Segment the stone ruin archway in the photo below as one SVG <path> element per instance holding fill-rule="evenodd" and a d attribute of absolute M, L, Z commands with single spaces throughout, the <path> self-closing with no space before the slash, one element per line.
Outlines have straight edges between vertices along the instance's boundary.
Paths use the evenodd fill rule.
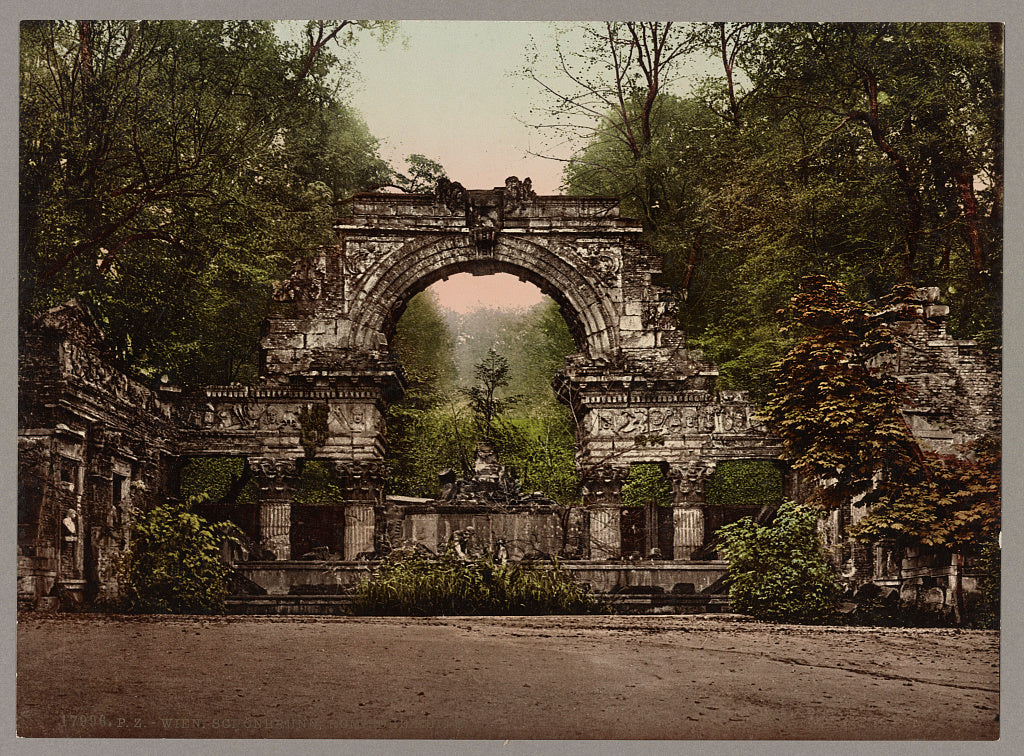
<path fill-rule="evenodd" d="M 640 224 L 620 217 L 616 199 L 534 195 L 529 182 L 510 177 L 502 188 L 471 190 L 443 180 L 435 194 L 359 194 L 343 204 L 336 245 L 317 256 L 296 260 L 290 278 L 277 288 L 261 342 L 261 381 L 255 387 L 208 387 L 191 415 L 192 430 L 183 441 L 183 453 L 208 454 L 220 448 L 247 455 L 261 492 L 258 539 L 279 558 L 289 559 L 290 502 L 303 460 L 314 459 L 331 467 L 343 483 L 347 501 L 342 511 L 345 558 L 373 551 L 380 525 L 373 508 L 383 500 L 385 411 L 404 389 L 403 372 L 387 343 L 409 298 L 433 282 L 457 273 L 509 272 L 535 284 L 559 303 L 578 347 L 552 383 L 560 399 L 571 407 L 578 429 L 579 466 L 591 525 L 591 558 L 619 557 L 619 491 L 633 462 L 657 462 L 669 470 L 678 535 L 672 558 L 688 558 L 700 530 L 703 483 L 719 458 L 775 458 L 780 450 L 756 424 L 746 398 L 739 392 L 715 392 L 715 368 L 685 346 L 671 291 L 656 284 L 661 262 L 644 243 Z"/>
<path fill-rule="evenodd" d="M 756 419 L 743 393 L 716 389 L 716 371 L 677 329 L 672 293 L 657 284 L 660 262 L 643 243 L 640 225 L 620 216 L 614 199 L 534 196 L 527 181 L 510 178 L 503 187 L 476 192 L 445 182 L 434 195 L 363 194 L 345 203 L 336 245 L 317 256 L 297 261 L 289 279 L 278 286 L 261 340 L 261 375 L 258 384 L 181 389 L 162 381 L 149 382 L 124 374 L 87 307 L 73 300 L 19 323 L 18 598 L 54 606 L 57 585 L 69 596 L 111 598 L 117 591 L 115 564 L 127 545 L 134 515 L 179 492 L 177 477 L 184 458 L 211 456 L 244 457 L 259 497 L 244 519 L 257 551 L 285 561 L 329 536 L 331 551 L 346 560 L 374 551 L 384 528 L 393 526 L 383 494 L 385 410 L 404 390 L 403 370 L 387 346 L 396 321 L 412 294 L 453 272 L 510 272 L 534 283 L 558 301 L 578 345 L 552 383 L 577 422 L 578 462 L 586 511 L 571 522 L 533 502 L 535 513 L 505 513 L 504 532 L 521 526 L 580 535 L 590 562 L 622 559 L 621 489 L 633 464 L 656 463 L 665 473 L 671 492 L 672 559 L 688 562 L 649 569 L 711 574 L 693 560 L 720 518 L 705 499 L 705 484 L 721 461 L 778 459 L 781 449 Z M 1000 356 L 973 342 L 953 339 L 946 332 L 947 307 L 937 303 L 938 289 L 924 288 L 899 322 L 905 338 L 891 369 L 918 392 L 918 403 L 903 412 L 921 442 L 940 451 L 1000 429 Z M 826 541 L 855 580 L 897 581 L 885 556 L 848 543 L 844 530 L 855 504 L 824 522 Z M 328 471 L 344 499 L 318 512 L 295 497 L 304 466 L 313 460 Z M 622 566 L 578 563 L 573 568 L 583 579 L 611 589 Z M 434 506 L 434 526 L 443 513 L 446 526 L 475 517 L 458 498 Z M 431 531 L 431 523 L 407 507 L 401 535 Z M 285 564 L 266 580 L 287 592 L 296 565 Z M 790 474 L 786 496 L 798 496 Z M 916 592 L 924 577 L 907 583 Z"/>

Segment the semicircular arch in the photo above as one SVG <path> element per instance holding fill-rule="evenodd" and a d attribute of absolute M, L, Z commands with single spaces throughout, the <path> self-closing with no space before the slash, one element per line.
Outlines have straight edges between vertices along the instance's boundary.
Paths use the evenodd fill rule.
<path fill-rule="evenodd" d="M 545 246 L 524 239 L 502 235 L 485 255 L 471 241 L 461 235 L 434 239 L 420 246 L 406 245 L 389 259 L 382 270 L 355 293 L 352 302 L 353 341 L 358 344 L 373 344 L 380 333 L 389 338 L 398 319 L 411 297 L 435 282 L 460 272 L 467 272 L 477 275 L 505 272 L 536 285 L 559 304 L 578 348 L 590 358 L 615 351 L 618 347 L 615 300 L 610 293 L 593 282 L 568 260 Z"/>

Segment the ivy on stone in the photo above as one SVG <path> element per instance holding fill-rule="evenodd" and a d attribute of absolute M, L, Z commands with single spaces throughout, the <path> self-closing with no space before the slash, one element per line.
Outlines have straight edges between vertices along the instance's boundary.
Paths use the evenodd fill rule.
<path fill-rule="evenodd" d="M 708 483 L 705 494 L 705 500 L 708 505 L 722 507 L 750 507 L 773 506 L 781 503 L 783 493 L 781 473 L 776 465 L 770 462 L 761 460 L 743 460 L 733 461 L 727 460 L 719 463 Z"/>
<path fill-rule="evenodd" d="M 641 507 L 651 504 L 662 506 L 671 505 L 672 495 L 671 487 L 661 467 L 655 463 L 639 463 L 631 465 L 629 473 L 621 491 L 621 499 L 623 507 Z"/>
<path fill-rule="evenodd" d="M 318 450 L 324 446 L 329 437 L 328 422 L 328 407 L 324 402 L 305 406 L 300 411 L 298 419 L 300 427 L 300 442 L 307 458 L 311 458 L 315 456 Z"/>

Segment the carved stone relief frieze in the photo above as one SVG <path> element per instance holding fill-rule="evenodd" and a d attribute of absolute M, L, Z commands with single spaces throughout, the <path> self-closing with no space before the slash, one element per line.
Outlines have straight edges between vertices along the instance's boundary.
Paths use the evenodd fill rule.
<path fill-rule="evenodd" d="M 339 436 L 365 432 L 367 428 L 367 411 L 365 407 L 340 404 L 335 404 L 330 410 L 328 417 L 328 430 L 331 436 Z"/>
<path fill-rule="evenodd" d="M 639 434 L 664 435 L 670 437 L 686 434 L 701 433 L 730 433 L 754 431 L 761 431 L 765 429 L 747 403 L 737 404 L 719 404 L 700 406 L 595 408 L 589 411 L 584 421 L 584 429 L 588 436 L 601 437 L 632 438 Z"/>
<path fill-rule="evenodd" d="M 214 430 L 256 430 L 262 407 L 251 402 L 239 402 L 226 406 L 217 407 L 213 409 L 214 418 L 212 426 Z"/>
<path fill-rule="evenodd" d="M 638 434 L 665 434 L 671 436 L 687 433 L 710 433 L 716 429 L 714 408 L 710 407 L 683 406 L 685 407 L 663 407 L 601 408 L 591 410 L 587 415 L 584 428 L 589 435 L 596 436 L 628 438 Z"/>
<path fill-rule="evenodd" d="M 346 243 L 342 255 L 341 261 L 343 273 L 349 276 L 357 277 L 362 275 L 404 246 L 403 241 L 388 242 L 375 240 L 362 243 Z"/>
<path fill-rule="evenodd" d="M 275 431 L 283 433 L 297 433 L 299 429 L 298 409 L 292 406 L 268 404 L 260 414 L 257 421 L 257 428 L 262 431 Z"/>

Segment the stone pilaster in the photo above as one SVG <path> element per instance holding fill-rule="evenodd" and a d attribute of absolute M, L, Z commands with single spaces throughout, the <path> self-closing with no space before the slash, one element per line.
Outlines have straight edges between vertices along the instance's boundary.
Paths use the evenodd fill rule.
<path fill-rule="evenodd" d="M 350 503 L 345 506 L 344 553 L 344 558 L 350 560 L 363 553 L 374 552 L 375 515 L 374 506 L 369 504 Z"/>
<path fill-rule="evenodd" d="M 595 507 L 590 509 L 590 551 L 591 559 L 597 560 L 618 558 L 621 553 L 621 536 L 619 507 Z"/>
<path fill-rule="evenodd" d="M 290 533 L 291 503 L 286 500 L 261 501 L 259 508 L 259 518 L 260 540 L 265 551 L 272 552 L 277 560 L 286 560 L 290 558 Z"/>
<path fill-rule="evenodd" d="M 694 552 L 703 546 L 705 526 L 703 509 L 699 507 L 673 507 L 674 538 L 673 551 L 673 558 L 677 560 L 689 560 Z"/>

